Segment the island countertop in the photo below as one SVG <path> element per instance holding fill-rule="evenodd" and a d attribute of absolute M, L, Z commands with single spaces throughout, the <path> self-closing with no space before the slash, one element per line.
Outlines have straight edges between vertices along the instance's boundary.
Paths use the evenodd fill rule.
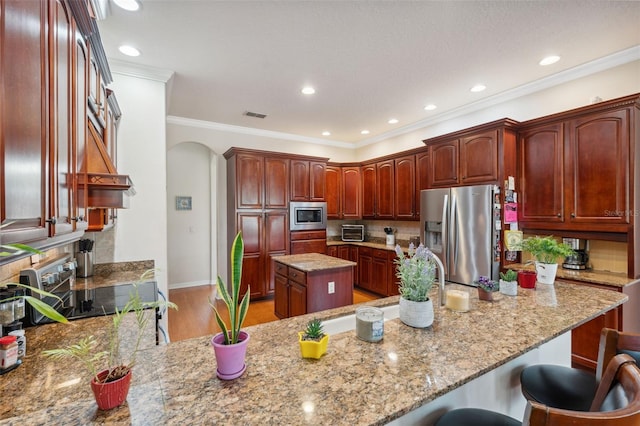
<path fill-rule="evenodd" d="M 413 329 L 395 319 L 385 322 L 384 339 L 377 344 L 358 340 L 353 330 L 331 336 L 327 353 L 319 360 L 301 359 L 296 334 L 311 317 L 329 318 L 354 313 L 355 305 L 245 328 L 251 334 L 247 355 L 247 370 L 241 378 L 228 382 L 216 378 L 216 362 L 207 336 L 144 349 L 139 355 L 127 403 L 119 408 L 105 412 L 98 411 L 89 388 L 87 375 L 78 366 L 62 365 L 41 356 L 41 350 L 57 346 L 98 326 L 101 318 L 78 321 L 76 326 L 53 324 L 28 330 L 27 357 L 23 365 L 0 379 L 0 393 L 6 403 L 0 413 L 0 423 L 19 424 L 87 424 L 98 423 L 145 424 L 385 424 L 533 349 L 624 302 L 628 297 L 621 293 L 557 281 L 554 286 L 540 286 L 536 289 L 519 289 L 516 297 L 499 295 L 495 302 L 478 301 L 475 289 L 471 288 L 471 312 L 457 313 L 435 306 L 435 321 L 429 329 Z M 397 303 L 398 296 L 366 303 L 379 306 Z M 431 295 L 437 301 L 436 288 Z"/>
<path fill-rule="evenodd" d="M 318 253 L 308 253 L 306 254 L 286 255 L 278 256 L 274 256 L 273 260 L 306 272 L 310 272 L 322 270 L 333 269 L 356 266 L 357 264 L 354 262 Z"/>

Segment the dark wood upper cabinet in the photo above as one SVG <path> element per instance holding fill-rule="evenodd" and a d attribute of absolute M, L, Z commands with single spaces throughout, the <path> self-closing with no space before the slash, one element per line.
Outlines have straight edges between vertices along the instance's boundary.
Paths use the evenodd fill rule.
<path fill-rule="evenodd" d="M 329 220 L 342 218 L 342 207 L 341 203 L 342 187 L 342 167 L 339 166 L 327 165 L 325 171 L 325 178 L 326 192 L 325 196 L 327 204 L 327 217 Z"/>
<path fill-rule="evenodd" d="M 381 219 L 394 219 L 395 189 L 395 173 L 394 160 L 386 160 L 376 164 L 376 183 L 377 181 L 375 194 L 376 196 L 376 218 Z"/>
<path fill-rule="evenodd" d="M 429 152 L 428 154 L 431 164 L 429 176 L 429 188 L 457 186 L 460 182 L 458 173 L 459 149 L 459 140 L 457 140 L 445 141 L 434 143 L 429 145 Z"/>
<path fill-rule="evenodd" d="M 465 185 L 469 184 L 484 183 L 498 180 L 498 130 L 490 130 L 488 131 L 466 137 L 460 138 L 460 167 L 461 183 Z"/>
<path fill-rule="evenodd" d="M 425 189 L 429 189 L 429 177 L 430 165 L 428 151 L 426 148 L 421 152 L 416 154 L 416 193 L 415 204 L 416 202 L 415 210 L 416 208 L 415 218 L 419 220 L 420 214 L 420 191 Z"/>
<path fill-rule="evenodd" d="M 264 179 L 265 185 L 264 189 L 265 193 L 264 198 L 264 208 L 269 209 L 287 209 L 289 201 L 288 185 L 289 175 L 289 160 L 284 158 L 277 158 L 265 157 L 264 162 L 264 168 L 265 172 Z"/>
<path fill-rule="evenodd" d="M 376 205 L 375 196 L 377 184 L 376 169 L 376 164 L 368 164 L 361 167 L 361 173 L 362 179 L 361 183 L 362 187 L 362 219 L 372 219 L 376 217 Z"/>
<path fill-rule="evenodd" d="M 342 169 L 341 204 L 342 208 L 342 219 L 359 219 L 362 217 L 361 210 L 362 191 L 360 166 L 344 166 Z"/>
<path fill-rule="evenodd" d="M 521 187 L 521 198 L 519 206 L 521 220 L 530 223 L 540 222 L 545 223 L 562 222 L 564 213 L 563 200 L 564 180 L 564 167 L 563 158 L 564 140 L 562 123 L 555 123 L 520 131 L 518 136 L 519 162 L 519 180 Z"/>
<path fill-rule="evenodd" d="M 296 159 L 291 159 L 291 201 L 325 201 L 325 171 L 326 163 L 321 162 Z"/>
<path fill-rule="evenodd" d="M 262 209 L 264 206 L 264 156 L 245 153 L 241 153 L 236 156 L 235 162 L 232 164 L 235 168 L 235 185 L 228 189 L 235 191 L 235 207 L 239 209 L 243 208 L 248 209 Z"/>
<path fill-rule="evenodd" d="M 403 157 L 394 159 L 395 173 L 395 205 L 394 209 L 396 218 L 402 220 L 411 220 L 416 218 L 416 185 L 415 162 L 415 154 Z"/>
<path fill-rule="evenodd" d="M 0 157 L 3 166 L 0 171 L 0 223 L 4 226 L 1 231 L 3 244 L 18 242 L 27 242 L 46 239 L 49 231 L 46 220 L 49 220 L 48 180 L 49 109 L 48 88 L 48 41 L 46 33 L 49 3 L 42 1 L 16 1 L 0 0 L 0 48 L 3 53 L 0 57 L 0 91 L 2 98 L 0 105 Z"/>

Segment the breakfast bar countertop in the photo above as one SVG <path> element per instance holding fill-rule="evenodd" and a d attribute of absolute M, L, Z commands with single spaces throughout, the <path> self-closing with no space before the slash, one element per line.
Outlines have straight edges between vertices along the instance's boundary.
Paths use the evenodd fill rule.
<path fill-rule="evenodd" d="M 628 297 L 622 293 L 558 281 L 553 286 L 540 286 L 536 289 L 519 289 L 516 297 L 499 295 L 493 303 L 478 300 L 476 290 L 471 288 L 471 312 L 458 313 L 436 306 L 434 324 L 426 329 L 411 328 L 394 319 L 386 321 L 384 339 L 376 344 L 357 339 L 354 330 L 332 335 L 327 353 L 318 361 L 300 358 L 297 334 L 312 317 L 326 319 L 354 313 L 357 304 L 245 328 L 251 335 L 246 359 L 247 369 L 243 376 L 233 381 L 221 381 L 216 376 L 216 363 L 208 336 L 146 348 L 139 354 L 127 403 L 119 408 L 104 412 L 98 411 L 89 387 L 87 374 L 78 366 L 61 364 L 42 356 L 41 351 L 74 340 L 88 332 L 101 329 L 110 318 L 94 318 L 78 321 L 74 325 L 52 324 L 27 330 L 28 346 L 24 364 L 0 379 L 0 393 L 6 402 L 0 411 L 0 424 L 92 424 L 107 423 L 130 424 L 384 424 L 398 418 L 623 303 Z M 366 303 L 379 306 L 398 303 L 398 295 Z M 437 300 L 437 290 L 434 286 L 431 297 Z"/>
<path fill-rule="evenodd" d="M 306 253 L 308 254 L 285 255 L 272 257 L 276 261 L 305 272 L 311 272 L 315 271 L 333 269 L 356 266 L 357 264 L 354 262 L 318 253 Z"/>

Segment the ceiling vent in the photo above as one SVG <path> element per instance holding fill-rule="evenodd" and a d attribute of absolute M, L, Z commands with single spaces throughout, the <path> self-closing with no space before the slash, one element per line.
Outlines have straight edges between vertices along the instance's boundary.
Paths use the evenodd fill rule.
<path fill-rule="evenodd" d="M 246 111 L 244 115 L 251 117 L 263 119 L 267 116 L 266 114 L 256 113 L 257 112 Z"/>

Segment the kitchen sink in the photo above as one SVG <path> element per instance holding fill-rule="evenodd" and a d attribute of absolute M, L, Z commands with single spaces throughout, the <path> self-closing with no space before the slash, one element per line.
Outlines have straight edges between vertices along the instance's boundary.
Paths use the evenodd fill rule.
<path fill-rule="evenodd" d="M 324 332 L 332 335 L 356 329 L 356 315 L 354 314 L 344 316 L 324 321 L 323 322 L 323 326 Z M 380 308 L 384 313 L 384 320 L 394 319 L 399 317 L 399 305 L 398 304 L 386 306 Z"/>

